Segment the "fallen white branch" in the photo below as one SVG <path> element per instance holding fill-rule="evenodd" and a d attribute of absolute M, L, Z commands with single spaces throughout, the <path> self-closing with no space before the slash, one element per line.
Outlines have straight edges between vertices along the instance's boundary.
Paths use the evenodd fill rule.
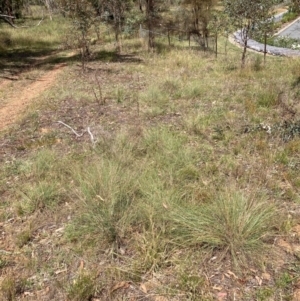
<path fill-rule="evenodd" d="M 71 130 L 76 136 L 77 137 L 82 137 L 84 133 L 84 131 L 82 134 L 78 134 L 72 127 L 65 123 L 61 121 L 59 121 L 57 122 L 65 126 Z"/>
<path fill-rule="evenodd" d="M 79 134 L 69 125 L 61 121 L 57 121 L 57 123 L 59 123 L 70 129 L 78 138 L 83 136 L 86 131 L 89 135 L 92 143 L 94 147 L 96 143 L 96 138 L 95 140 L 94 136 L 91 131 L 90 127 L 86 127 L 88 128 L 80 134 Z"/>
<path fill-rule="evenodd" d="M 44 19 L 44 17 L 34 26 L 37 27 L 38 27 Z"/>
<path fill-rule="evenodd" d="M 3 14 L 0 14 L 0 17 L 7 18 L 15 19 L 16 17 Z"/>
<path fill-rule="evenodd" d="M 88 126 L 87 131 L 90 136 L 91 141 L 93 145 L 94 147 L 96 142 L 92 133 L 90 130 L 90 126 L 89 128 Z"/>

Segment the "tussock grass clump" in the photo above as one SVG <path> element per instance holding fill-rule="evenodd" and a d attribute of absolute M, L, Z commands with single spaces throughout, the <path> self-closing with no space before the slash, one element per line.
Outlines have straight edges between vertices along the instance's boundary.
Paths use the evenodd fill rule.
<path fill-rule="evenodd" d="M 20 215 L 30 214 L 38 210 L 56 210 L 57 206 L 61 204 L 61 203 L 69 198 L 66 192 L 68 184 L 68 171 L 67 173 L 68 160 L 66 156 L 61 156 L 57 153 L 48 149 L 45 149 L 40 151 L 34 156 L 26 161 L 22 164 L 15 164 L 15 173 L 27 179 L 26 184 L 23 183 L 17 188 L 20 199 L 17 205 L 17 210 Z"/>
<path fill-rule="evenodd" d="M 135 194 L 138 193 L 138 187 L 135 181 L 136 175 L 128 172 L 128 168 L 124 168 L 118 163 L 106 159 L 96 158 L 91 165 L 75 168 L 74 173 L 74 179 L 76 182 L 77 190 L 76 192 L 80 201 L 78 205 L 78 215 L 68 230 L 68 235 L 71 240 L 83 238 L 86 242 L 101 239 L 109 244 L 118 241 L 126 229 L 127 219 L 130 215 L 130 208 L 135 198 Z"/>
<path fill-rule="evenodd" d="M 16 283 L 15 279 L 11 276 L 8 276 L 2 281 L 1 286 L 1 294 L 4 299 L 5 297 L 5 300 L 11 301 L 15 300 L 16 294 Z"/>
<path fill-rule="evenodd" d="M 21 193 L 22 200 L 19 205 L 18 209 L 20 214 L 25 214 L 32 213 L 39 208 L 40 210 L 47 209 L 53 209 L 64 200 L 65 195 L 64 190 L 59 183 L 55 182 L 42 181 L 34 184 L 34 185 L 30 184 L 23 187 Z"/>
<path fill-rule="evenodd" d="M 92 299 L 95 292 L 95 279 L 94 281 L 95 276 L 87 273 L 85 272 L 81 272 L 73 281 L 67 288 L 67 300 L 77 301 L 81 301 L 90 300 Z"/>
<path fill-rule="evenodd" d="M 135 246 L 136 253 L 134 258 L 131 262 L 130 270 L 132 275 L 136 277 L 141 277 L 147 273 L 155 272 L 166 266 L 170 265 L 170 246 L 162 218 L 164 216 L 162 212 L 157 211 L 147 205 L 144 209 L 144 223 L 141 230 L 139 232 L 135 233 L 132 242 Z"/>
<path fill-rule="evenodd" d="M 2 280 L 0 284 L 0 300 L 10 301 L 14 301 L 24 292 L 26 288 L 27 280 L 22 277 L 23 278 L 17 278 L 14 274 L 10 274 L 5 276 Z"/>
<path fill-rule="evenodd" d="M 265 240 L 273 231 L 277 214 L 274 206 L 263 200 L 252 197 L 248 197 L 236 192 L 231 193 L 227 192 L 220 195 L 210 203 L 199 206 L 175 210 L 171 215 L 171 220 L 176 225 L 174 229 L 175 240 L 180 242 L 188 246 L 197 245 L 212 249 L 217 249 L 230 254 L 235 263 L 246 263 L 247 258 L 254 259 L 262 249 Z"/>
<path fill-rule="evenodd" d="M 27 229 L 18 234 L 18 236 L 16 238 L 16 243 L 19 248 L 21 248 L 25 245 L 31 240 L 32 236 L 32 229 Z"/>

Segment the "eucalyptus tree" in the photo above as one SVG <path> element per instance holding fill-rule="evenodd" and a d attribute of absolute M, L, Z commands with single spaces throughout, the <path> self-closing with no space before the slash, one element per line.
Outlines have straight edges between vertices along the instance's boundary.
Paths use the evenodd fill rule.
<path fill-rule="evenodd" d="M 218 2 L 215 0 L 181 0 L 181 6 L 184 11 L 182 15 L 184 19 L 183 22 L 188 31 L 203 37 L 205 41 L 207 47 L 207 39 L 209 32 L 208 25 L 211 17 L 211 13 L 213 6 Z"/>
<path fill-rule="evenodd" d="M 156 20 L 157 18 L 157 1 L 153 0 L 145 0 L 146 6 L 146 19 L 147 27 L 149 35 L 148 45 L 149 49 L 154 47 L 154 38 L 155 36 L 153 31 L 154 31 L 155 18 Z"/>
<path fill-rule="evenodd" d="M 270 36 L 274 34 L 274 28 L 275 30 L 274 24 L 274 20 L 273 16 L 272 11 L 267 5 L 263 5 L 261 9 L 263 10 L 263 12 L 261 16 L 260 22 L 258 22 L 255 31 L 260 38 L 262 38 L 264 43 L 264 62 L 266 62 L 267 46 L 267 40 L 268 36 Z"/>
<path fill-rule="evenodd" d="M 117 44 L 117 50 L 120 50 L 120 43 L 119 39 L 123 24 L 126 18 L 126 14 L 132 7 L 133 0 L 59 0 L 61 11 L 63 11 L 66 16 L 71 18 L 73 24 L 71 37 L 68 42 L 81 49 L 83 66 L 85 61 L 90 55 L 90 46 L 94 39 L 92 37 L 96 32 L 98 40 L 100 37 L 100 24 L 104 23 L 113 28 Z"/>
<path fill-rule="evenodd" d="M 67 39 L 66 42 L 69 47 L 75 48 L 79 48 L 81 52 L 82 69 L 84 70 L 86 61 L 90 58 L 91 54 L 91 48 L 92 36 L 95 32 L 94 30 L 100 23 L 100 19 L 98 15 L 98 12 L 94 5 L 93 1 L 87 0 L 58 0 L 60 9 L 64 15 L 72 20 L 72 25 L 69 31 L 66 35 Z"/>
<path fill-rule="evenodd" d="M 231 24 L 227 14 L 222 11 L 216 10 L 214 10 L 211 15 L 208 26 L 208 30 L 215 35 L 215 53 L 217 58 L 218 50 L 218 36 L 221 35 L 225 36 L 228 40 L 228 36 L 231 29 Z M 225 48 L 225 52 L 227 55 L 227 41 L 226 39 Z"/>
<path fill-rule="evenodd" d="M 119 51 L 121 48 L 120 44 L 120 40 L 119 38 L 126 20 L 126 18 L 128 14 L 131 10 L 133 6 L 133 1 L 131 0 L 105 0 L 107 1 L 102 1 L 102 7 L 101 9 L 102 13 L 106 13 L 107 17 L 105 21 L 106 21 L 107 24 L 111 25 L 114 31 L 118 49 Z M 99 8 L 99 0 L 98 1 L 97 0 Z"/>
<path fill-rule="evenodd" d="M 166 5 L 165 1 L 161 0 L 138 0 L 137 2 L 139 6 L 140 10 L 144 15 L 144 21 L 147 29 L 148 43 L 148 48 L 149 50 L 154 48 L 155 40 L 155 30 L 158 25 L 161 18 L 161 14 L 162 7 Z"/>
<path fill-rule="evenodd" d="M 250 36 L 251 31 L 257 27 L 258 28 L 262 26 L 268 22 L 272 16 L 272 9 L 274 4 L 274 0 L 223 0 L 224 10 L 230 18 L 234 27 L 240 30 L 241 38 L 243 45 L 243 51 L 242 55 L 241 62 L 242 67 L 244 67 L 245 63 L 248 40 Z"/>

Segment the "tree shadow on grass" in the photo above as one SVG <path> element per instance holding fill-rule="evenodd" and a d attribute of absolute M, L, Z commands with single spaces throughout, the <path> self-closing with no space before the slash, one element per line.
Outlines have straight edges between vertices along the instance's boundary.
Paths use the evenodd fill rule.
<path fill-rule="evenodd" d="M 112 62 L 131 63 L 140 63 L 143 61 L 134 54 L 121 54 L 116 51 L 108 51 L 102 50 L 98 52 L 96 52 L 94 58 L 90 61 L 97 61 Z"/>
<path fill-rule="evenodd" d="M 55 56 L 58 52 L 58 44 L 52 42 L 42 41 L 32 38 L 28 39 L 22 37 L 15 40 L 10 37 L 10 35 L 4 32 L 5 33 L 0 34 L 0 77 L 11 76 L 15 76 L 25 71 L 31 70 L 33 68 L 37 67 L 42 62 L 46 61 L 48 57 Z"/>
<path fill-rule="evenodd" d="M 24 72 L 34 69 L 45 71 L 52 70 L 57 64 L 63 64 L 82 63 L 82 59 L 81 54 L 74 50 L 63 50 L 53 49 L 53 45 L 45 43 L 43 45 L 39 44 L 38 46 L 29 47 L 21 49 L 16 49 L 0 52 L 0 78 L 4 78 L 13 80 L 14 79 Z M 101 50 L 103 51 L 94 52 L 92 56 L 86 63 L 99 62 L 140 63 L 143 61 L 132 54 L 120 54 L 115 51 L 109 51 Z"/>

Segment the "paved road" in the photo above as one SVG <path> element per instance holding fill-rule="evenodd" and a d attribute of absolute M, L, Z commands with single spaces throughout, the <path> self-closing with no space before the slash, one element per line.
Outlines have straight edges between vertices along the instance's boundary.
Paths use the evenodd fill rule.
<path fill-rule="evenodd" d="M 273 46 L 267 45 L 267 53 L 272 55 L 287 56 L 295 56 L 299 57 L 300 56 L 300 52 L 299 50 L 295 50 L 284 48 Z M 296 38 L 300 39 L 300 17 L 297 22 L 295 22 L 290 26 L 283 31 L 278 34 L 281 36 L 286 36 L 288 33 L 290 37 L 292 37 L 296 36 Z M 256 51 L 261 52 L 265 51 L 264 50 L 264 44 L 258 42 L 251 39 L 249 39 L 247 43 L 249 48 Z M 243 41 L 241 35 L 241 29 L 233 34 L 235 41 L 243 45 Z M 280 14 L 274 16 L 274 18 L 275 22 L 279 21 L 284 13 L 280 13 Z M 290 35 L 293 34 L 293 36 Z"/>
<path fill-rule="evenodd" d="M 282 12 L 273 16 L 273 18 L 274 22 L 278 22 L 282 20 L 283 17 L 286 12 L 285 10 L 284 12 Z"/>
<path fill-rule="evenodd" d="M 295 39 L 300 39 L 300 18 L 298 18 L 296 22 L 295 22 L 287 28 L 279 33 L 280 36 L 284 36 Z"/>

